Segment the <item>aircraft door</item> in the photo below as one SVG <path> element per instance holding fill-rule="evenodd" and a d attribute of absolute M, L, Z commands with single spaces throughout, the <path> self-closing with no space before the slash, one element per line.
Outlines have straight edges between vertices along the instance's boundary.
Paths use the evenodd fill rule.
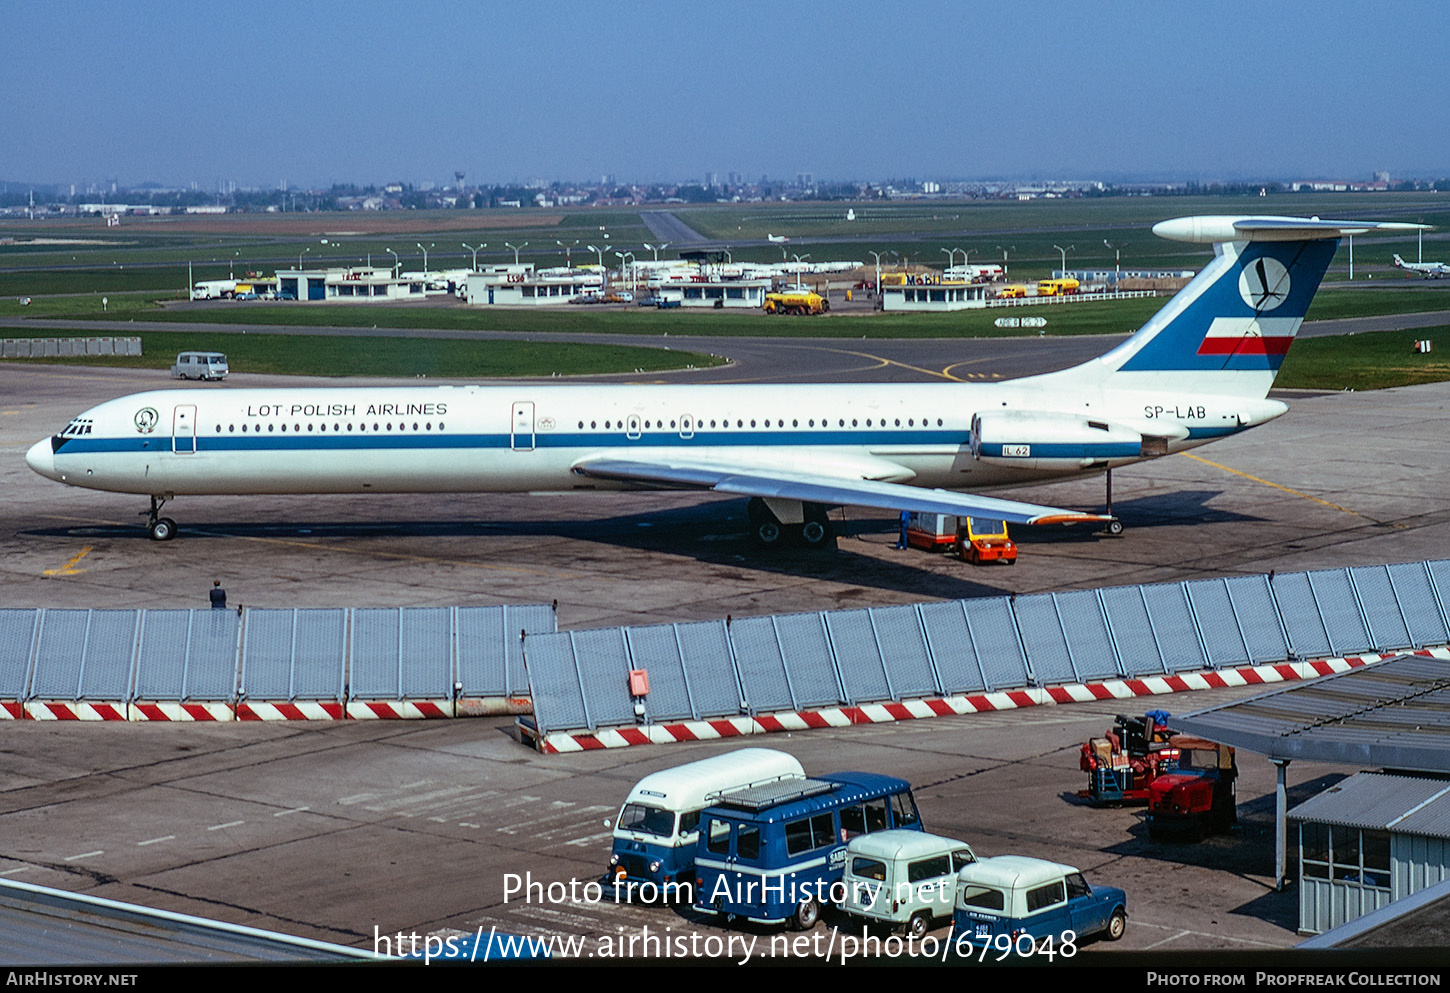
<path fill-rule="evenodd" d="M 178 405 L 174 408 L 173 431 L 173 452 L 190 454 L 196 452 L 196 419 L 197 409 L 195 405 Z"/>
<path fill-rule="evenodd" d="M 535 446 L 534 423 L 534 403 L 529 401 L 513 402 L 511 426 L 511 448 L 516 451 L 532 451 Z"/>

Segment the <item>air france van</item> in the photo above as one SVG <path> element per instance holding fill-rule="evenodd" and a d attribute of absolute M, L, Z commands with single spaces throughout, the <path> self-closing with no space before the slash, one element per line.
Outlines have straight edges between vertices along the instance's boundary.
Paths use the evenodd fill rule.
<path fill-rule="evenodd" d="M 1125 892 L 1119 888 L 1090 886 L 1076 867 L 1018 855 L 981 859 L 958 873 L 954 933 L 984 940 L 1007 933 L 1015 942 L 1020 938 L 1040 942 L 1050 937 L 1061 942 L 1063 933 L 1071 931 L 1077 939 L 1102 932 L 1114 942 L 1124 935 L 1127 917 Z"/>
<path fill-rule="evenodd" d="M 765 748 L 744 748 L 645 776 L 628 794 L 614 826 L 612 850 L 606 882 L 619 886 L 654 884 L 662 895 L 670 884 L 688 884 L 693 875 L 701 811 L 726 792 L 788 780 L 804 780 L 805 772 L 797 759 L 787 753 Z"/>
<path fill-rule="evenodd" d="M 767 923 L 788 922 L 799 931 L 814 928 L 824 902 L 842 903 L 841 882 L 848 841 L 855 836 L 888 829 L 921 830 L 920 818 L 908 782 L 894 777 L 858 772 L 839 772 L 831 775 L 728 793 L 702 813 L 696 859 L 694 909 L 704 913 Z"/>
<path fill-rule="evenodd" d="M 903 926 L 906 933 L 919 939 L 931 929 L 935 919 L 953 916 L 959 871 L 978 860 L 969 845 L 961 841 L 912 830 L 889 830 L 854 838 L 847 846 L 843 880 L 845 896 L 842 908 L 852 916 L 887 925 Z"/>

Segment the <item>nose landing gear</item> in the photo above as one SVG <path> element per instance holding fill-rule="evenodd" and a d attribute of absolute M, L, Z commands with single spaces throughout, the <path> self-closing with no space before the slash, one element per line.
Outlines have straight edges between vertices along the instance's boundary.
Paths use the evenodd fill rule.
<path fill-rule="evenodd" d="M 173 539 L 177 532 L 177 524 L 173 519 L 159 516 L 159 512 L 167 501 L 166 497 L 153 495 L 150 499 L 150 508 L 148 512 L 147 532 L 153 541 L 167 541 Z"/>

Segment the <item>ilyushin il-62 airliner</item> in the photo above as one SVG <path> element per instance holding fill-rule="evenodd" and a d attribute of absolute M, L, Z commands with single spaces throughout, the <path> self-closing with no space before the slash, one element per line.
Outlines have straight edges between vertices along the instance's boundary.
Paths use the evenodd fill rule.
<path fill-rule="evenodd" d="M 822 545 L 831 537 L 826 508 L 845 506 L 994 518 L 1019 525 L 1095 521 L 1121 529 L 1110 517 L 978 495 L 978 491 L 1063 479 L 1180 452 L 1267 422 L 1287 412 L 1286 404 L 1266 396 L 1342 236 L 1418 225 L 1276 217 L 1197 216 L 1160 222 L 1153 231 L 1168 239 L 1215 246 L 1214 259 L 1133 336 L 1096 359 L 1065 370 L 993 384 L 666 385 L 553 385 L 165 390 L 124 396 L 93 407 L 29 450 L 26 461 L 37 473 L 69 485 L 151 497 L 148 531 L 156 541 L 175 537 L 177 524 L 159 513 L 166 501 L 182 495 L 590 491 L 632 488 L 693 489 L 748 497 L 752 532 L 759 542 Z"/>

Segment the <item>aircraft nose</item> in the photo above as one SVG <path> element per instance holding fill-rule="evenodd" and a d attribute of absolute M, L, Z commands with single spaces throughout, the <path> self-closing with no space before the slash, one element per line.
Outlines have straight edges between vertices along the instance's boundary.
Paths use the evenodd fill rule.
<path fill-rule="evenodd" d="M 51 439 L 47 438 L 31 446 L 26 455 L 26 461 L 32 470 L 50 479 L 57 479 L 58 475 L 55 468 L 53 451 Z"/>

